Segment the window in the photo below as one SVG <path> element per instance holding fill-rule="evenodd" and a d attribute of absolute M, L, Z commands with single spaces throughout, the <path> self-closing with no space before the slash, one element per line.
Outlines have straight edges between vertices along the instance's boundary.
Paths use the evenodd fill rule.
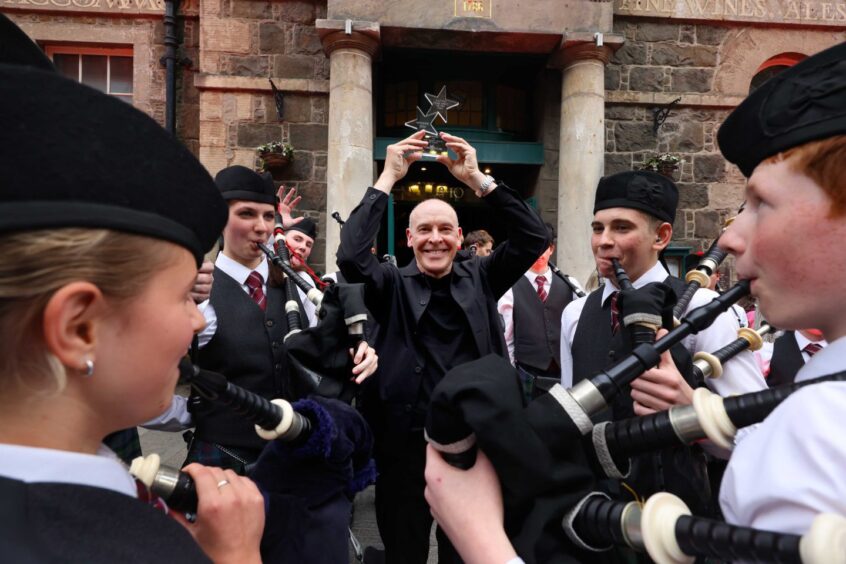
<path fill-rule="evenodd" d="M 417 116 L 416 109 L 418 98 L 418 83 L 415 81 L 406 81 L 402 82 L 385 84 L 384 116 L 385 126 L 390 128 L 397 127 L 401 127 L 408 121 L 415 120 Z"/>
<path fill-rule="evenodd" d="M 47 54 L 53 61 L 59 72 L 70 78 L 119 98 L 131 104 L 133 100 L 133 66 L 132 49 L 122 48 L 98 48 L 63 46 L 47 46 L 45 50 Z"/>
<path fill-rule="evenodd" d="M 484 126 L 483 116 L 484 102 L 483 85 L 482 81 L 460 80 L 454 80 L 443 82 L 435 82 L 433 93 L 439 92 L 442 86 L 446 86 L 449 97 L 460 102 L 459 106 L 449 111 L 449 126 L 480 128 Z"/>
<path fill-rule="evenodd" d="M 526 90 L 512 86 L 503 84 L 499 84 L 496 88 L 497 128 L 501 131 L 523 134 L 527 134 L 529 130 L 527 103 L 527 95 Z"/>

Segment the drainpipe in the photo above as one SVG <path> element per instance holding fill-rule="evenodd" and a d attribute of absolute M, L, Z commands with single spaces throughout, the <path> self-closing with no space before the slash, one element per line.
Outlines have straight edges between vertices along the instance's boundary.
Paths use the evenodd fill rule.
<path fill-rule="evenodd" d="M 177 22 L 178 0 L 165 0 L 164 33 L 165 54 L 160 61 L 166 69 L 166 118 L 165 129 L 175 136 L 176 116 L 176 65 L 178 61 L 177 50 L 179 44 L 177 34 Z"/>

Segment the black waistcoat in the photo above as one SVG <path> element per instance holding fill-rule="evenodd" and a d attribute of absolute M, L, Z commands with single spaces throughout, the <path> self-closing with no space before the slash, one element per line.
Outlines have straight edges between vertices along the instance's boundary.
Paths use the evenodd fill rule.
<path fill-rule="evenodd" d="M 631 458 L 631 473 L 625 481 L 641 496 L 647 496 L 658 491 L 668 491 L 681 497 L 696 514 L 705 515 L 711 514 L 713 509 L 705 459 L 699 447 L 678 447 Z M 588 379 L 598 372 L 609 367 L 629 353 L 631 349 L 625 338 L 625 331 L 620 331 L 612 337 L 611 332 L 610 299 L 601 305 L 602 289 L 590 294 L 580 317 L 571 349 L 573 358 L 573 383 Z M 627 386 L 612 402 L 611 413 L 605 412 L 593 418 L 595 421 L 608 420 L 617 420 L 634 417 L 633 404 L 630 394 L 631 386 Z M 682 344 L 676 344 L 670 351 L 677 368 L 691 388 L 703 384 L 693 379 L 691 354 Z M 669 277 L 663 282 L 671 287 L 676 295 L 681 295 L 686 285 L 680 279 Z M 617 493 L 617 484 L 607 483 L 612 494 Z"/>
<path fill-rule="evenodd" d="M 524 275 L 512 288 L 514 300 L 513 316 L 515 361 L 543 371 L 549 368 L 553 359 L 560 367 L 560 342 L 561 318 L 564 307 L 572 301 L 572 290 L 556 276 L 552 274 L 550 291 L 545 302 L 540 301 L 536 289 Z"/>
<path fill-rule="evenodd" d="M 262 311 L 236 281 L 216 267 L 210 300 L 217 317 L 217 329 L 211 341 L 199 351 L 197 363 L 200 367 L 224 374 L 231 382 L 269 399 L 288 397 L 285 347 L 282 340 L 288 329 L 284 311 L 283 289 L 267 286 L 267 311 Z M 194 413 L 197 437 L 203 440 L 233 447 L 261 449 L 265 442 L 255 434 L 254 425 L 225 407 L 205 402 L 205 406 Z"/>
<path fill-rule="evenodd" d="M 774 387 L 786 384 L 793 383 L 798 372 L 805 364 L 804 358 L 800 350 L 793 331 L 786 331 L 782 336 L 775 340 L 774 344 L 773 353 L 770 363 L 770 370 L 767 379 L 768 387 Z"/>
<path fill-rule="evenodd" d="M 136 499 L 114 491 L 84 485 L 57 483 L 25 483 L 0 476 L 0 559 L 18 564 L 83 562 L 92 564 L 173 562 L 188 563 L 206 563 L 211 562 L 186 530 L 171 517 Z"/>

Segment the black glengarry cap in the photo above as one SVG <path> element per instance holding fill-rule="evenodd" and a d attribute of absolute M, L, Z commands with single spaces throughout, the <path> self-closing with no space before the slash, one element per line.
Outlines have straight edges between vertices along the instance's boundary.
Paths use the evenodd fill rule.
<path fill-rule="evenodd" d="M 268 173 L 259 173 L 242 165 L 234 165 L 220 170 L 215 177 L 215 182 L 219 189 L 221 194 L 226 201 L 240 200 L 275 205 L 276 201 L 276 190 L 273 183 L 272 176 Z"/>
<path fill-rule="evenodd" d="M 594 213 L 601 210 L 620 207 L 640 210 L 663 221 L 670 223 L 674 222 L 678 198 L 678 190 L 674 182 L 668 178 L 658 173 L 647 171 L 627 171 L 600 178 L 595 197 Z"/>
<path fill-rule="evenodd" d="M 303 219 L 299 222 L 293 226 L 288 228 L 287 231 L 298 231 L 303 233 L 308 236 L 312 239 L 316 239 L 317 235 L 317 226 L 314 220 L 308 217 L 303 217 Z"/>

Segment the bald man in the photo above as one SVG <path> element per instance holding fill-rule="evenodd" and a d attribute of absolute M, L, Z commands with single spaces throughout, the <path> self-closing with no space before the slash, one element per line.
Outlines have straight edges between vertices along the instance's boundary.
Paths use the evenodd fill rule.
<path fill-rule="evenodd" d="M 455 210 L 445 201 L 433 199 L 423 201 L 412 210 L 406 231 L 408 247 L 413 248 L 414 261 L 399 269 L 381 263 L 369 252 L 388 204 L 388 196 L 394 184 L 405 176 L 411 163 L 419 159 L 427 144 L 420 132 L 387 148 L 384 171 L 351 214 L 342 231 L 337 263 L 348 282 L 360 282 L 366 284 L 367 305 L 381 328 L 373 345 L 380 353 L 380 368 L 364 395 L 362 408 L 376 435 L 376 458 L 379 474 L 376 485 L 377 520 L 386 551 L 385 560 L 392 563 L 426 563 L 432 519 L 423 495 L 424 487 L 425 442 L 422 429 L 432 390 L 450 368 L 489 354 L 507 355 L 496 300 L 514 285 L 548 246 L 546 229 L 538 217 L 513 190 L 479 171 L 475 149 L 462 138 L 440 133 L 457 160 L 441 154 L 437 160 L 487 204 L 509 232 L 507 239 L 488 256 L 454 263 L 462 233 Z M 439 533 L 439 563 L 459 562 L 446 537 Z"/>

